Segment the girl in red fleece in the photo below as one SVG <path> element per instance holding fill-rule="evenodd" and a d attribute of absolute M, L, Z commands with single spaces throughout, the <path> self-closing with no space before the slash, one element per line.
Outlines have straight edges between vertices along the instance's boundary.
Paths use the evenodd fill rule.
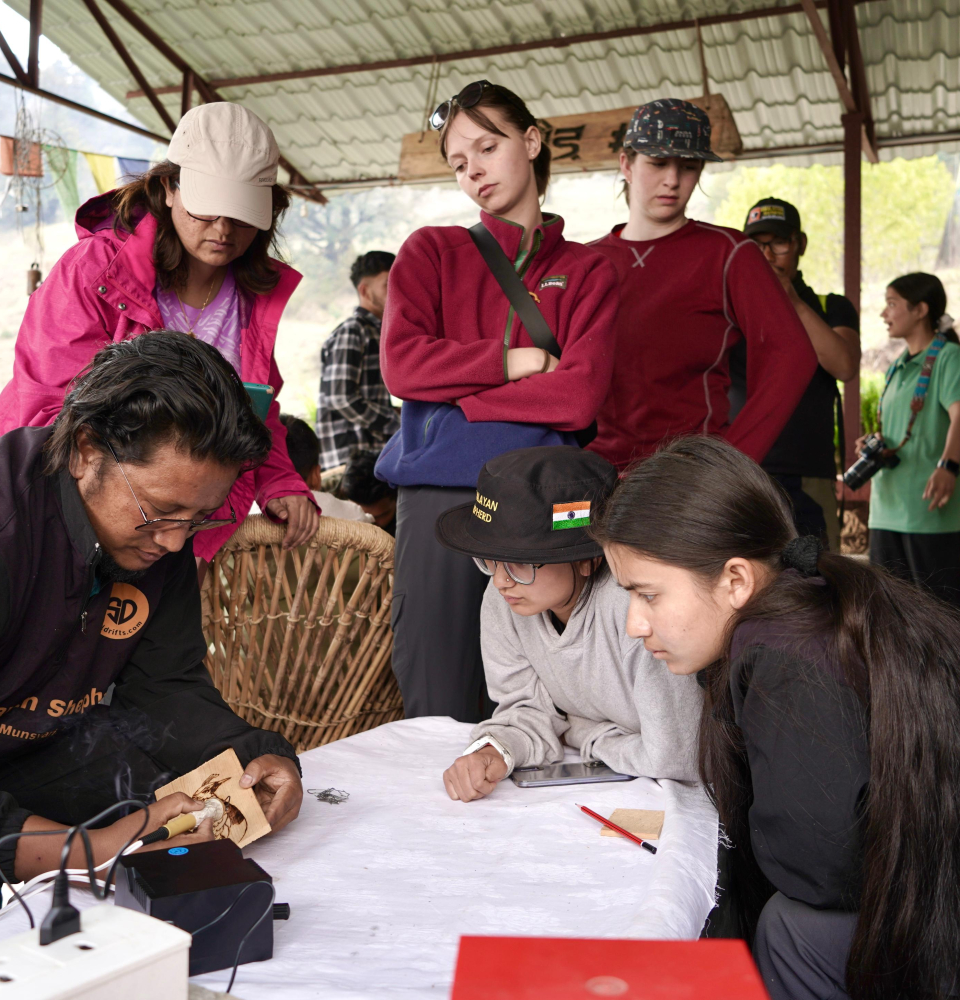
<path fill-rule="evenodd" d="M 684 210 L 701 174 L 704 161 L 720 159 L 710 151 L 710 124 L 705 113 L 688 102 L 665 98 L 640 107 L 628 127 L 620 160 L 630 212 L 629 221 L 591 245 L 614 261 L 619 276 L 621 305 L 617 323 L 616 366 L 609 395 L 597 419 L 599 432 L 591 447 L 621 469 L 653 453 L 664 441 L 693 433 L 718 434 L 760 463 L 792 414 L 817 368 L 816 355 L 793 307 L 758 247 L 741 232 L 686 219 Z M 729 352 L 742 337 L 748 342 L 747 401 L 732 424 L 728 421 Z"/>
<path fill-rule="evenodd" d="M 465 193 L 481 208 L 481 220 L 513 264 L 563 352 L 559 362 L 531 340 L 465 227 L 426 227 L 413 233 L 403 245 L 391 271 L 381 338 L 381 368 L 389 391 L 405 400 L 400 431 L 388 443 L 377 465 L 377 476 L 399 485 L 393 609 L 394 667 L 403 695 L 406 716 L 448 715 L 466 723 L 488 717 L 479 640 L 481 602 L 487 580 L 467 558 L 442 548 L 433 536 L 436 517 L 446 509 L 475 499 L 474 485 L 485 461 L 520 447 L 577 443 L 573 433 L 591 426 L 608 391 L 613 361 L 612 342 L 618 295 L 615 268 L 600 253 L 562 239 L 563 219 L 541 213 L 540 202 L 549 180 L 550 156 L 532 115 L 516 94 L 486 81 L 476 81 L 437 109 L 431 123 L 441 131 L 441 150 Z M 480 519 L 496 517 L 496 509 L 478 497 L 474 511 Z"/>

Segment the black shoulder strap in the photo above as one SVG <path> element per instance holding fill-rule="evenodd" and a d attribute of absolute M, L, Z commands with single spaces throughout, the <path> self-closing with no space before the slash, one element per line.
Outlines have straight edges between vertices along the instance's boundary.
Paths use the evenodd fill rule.
<path fill-rule="evenodd" d="M 481 222 L 467 230 L 486 264 L 510 302 L 534 344 L 559 359 L 561 355 L 561 350 L 547 322 L 533 300 L 509 259 L 497 241 L 484 224 Z"/>

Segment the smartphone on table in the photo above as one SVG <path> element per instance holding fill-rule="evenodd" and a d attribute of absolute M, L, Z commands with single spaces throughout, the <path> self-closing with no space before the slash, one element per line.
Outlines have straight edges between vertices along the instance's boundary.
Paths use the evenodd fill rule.
<path fill-rule="evenodd" d="M 523 788 L 573 784 L 580 784 L 634 780 L 635 776 L 623 774 L 615 771 L 603 762 L 567 762 L 514 769 L 511 776 L 516 785 Z"/>

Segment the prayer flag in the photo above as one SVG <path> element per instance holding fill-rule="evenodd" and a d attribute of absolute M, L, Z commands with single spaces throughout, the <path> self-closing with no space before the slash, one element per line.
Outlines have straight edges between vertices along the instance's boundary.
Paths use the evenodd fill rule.
<path fill-rule="evenodd" d="M 149 160 L 117 157 L 119 168 L 119 180 L 121 184 L 126 184 L 138 179 L 143 174 L 149 170 L 150 164 Z"/>
<path fill-rule="evenodd" d="M 117 184 L 116 160 L 114 156 L 84 152 L 83 154 L 93 175 L 98 191 L 102 194 L 115 188 Z"/>
<path fill-rule="evenodd" d="M 77 180 L 77 151 L 62 147 L 45 145 L 44 149 L 50 174 L 54 179 L 55 190 L 60 201 L 66 221 L 72 221 L 79 207 L 80 201 Z"/>
<path fill-rule="evenodd" d="M 579 502 L 553 505 L 553 519 L 552 530 L 555 530 L 588 526 L 590 522 L 590 501 Z"/>

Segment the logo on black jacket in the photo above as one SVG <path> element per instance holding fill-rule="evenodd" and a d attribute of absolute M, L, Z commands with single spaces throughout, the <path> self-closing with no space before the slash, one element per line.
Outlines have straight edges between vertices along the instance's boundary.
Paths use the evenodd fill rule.
<path fill-rule="evenodd" d="M 138 589 L 130 584 L 114 583 L 111 592 L 101 632 L 102 636 L 114 639 L 125 639 L 131 637 L 142 628 L 149 615 L 149 604 L 145 595 Z"/>

